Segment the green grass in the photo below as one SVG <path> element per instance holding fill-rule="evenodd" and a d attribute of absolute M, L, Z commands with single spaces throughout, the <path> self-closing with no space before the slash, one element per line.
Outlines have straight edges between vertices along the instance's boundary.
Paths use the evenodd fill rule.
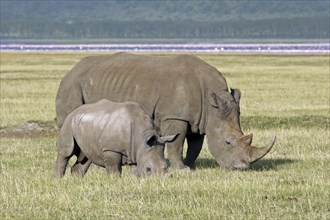
<path fill-rule="evenodd" d="M 55 149 L 56 135 L 51 133 L 47 135 L 0 135 L 0 219 L 330 219 L 330 213 L 330 141 L 330 82 L 329 55 L 270 54 L 196 54 L 207 62 L 217 67 L 225 76 L 230 86 L 241 90 L 241 125 L 245 133 L 254 132 L 254 144 L 259 146 L 267 142 L 273 133 L 277 133 L 277 141 L 271 152 L 261 160 L 254 164 L 251 170 L 243 172 L 227 171 L 219 168 L 210 155 L 206 143 L 197 162 L 197 170 L 190 172 L 174 172 L 173 177 L 167 179 L 152 177 L 144 179 L 132 177 L 128 166 L 124 167 L 122 178 L 108 177 L 104 169 L 91 169 L 84 178 L 71 177 L 69 173 L 61 180 L 53 178 L 53 164 L 56 156 Z M 27 53 L 1 52 L 0 86 L 1 90 L 1 131 L 25 124 L 34 122 L 45 128 L 53 127 L 55 115 L 54 100 L 60 80 L 79 59 L 93 53 Z"/>

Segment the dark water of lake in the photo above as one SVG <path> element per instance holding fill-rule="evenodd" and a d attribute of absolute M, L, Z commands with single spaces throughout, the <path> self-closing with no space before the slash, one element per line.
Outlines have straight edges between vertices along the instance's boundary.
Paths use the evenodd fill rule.
<path fill-rule="evenodd" d="M 289 44 L 70 44 L 72 45 L 65 44 L 61 45 L 25 44 L 0 44 L 0 51 L 125 51 L 129 52 L 134 51 L 149 52 L 147 51 L 162 52 L 236 52 L 284 52 L 315 53 L 330 53 L 330 43 L 293 44 L 287 43 Z"/>

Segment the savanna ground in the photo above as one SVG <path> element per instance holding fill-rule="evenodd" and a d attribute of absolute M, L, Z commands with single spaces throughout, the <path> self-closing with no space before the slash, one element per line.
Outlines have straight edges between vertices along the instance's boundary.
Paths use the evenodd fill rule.
<path fill-rule="evenodd" d="M 53 164 L 56 156 L 55 149 L 56 136 L 54 100 L 61 79 L 82 57 L 96 53 L 1 52 L 1 76 L 0 185 L 0 219 L 330 219 L 330 213 L 330 150 L 329 142 L 330 106 L 330 87 L 329 54 L 196 54 L 202 59 L 215 66 L 223 73 L 231 87 L 240 89 L 242 93 L 241 106 L 241 125 L 245 133 L 254 132 L 254 145 L 264 145 L 275 131 L 278 140 L 271 152 L 262 159 L 254 164 L 251 170 L 241 172 L 224 170 L 218 167 L 210 155 L 206 143 L 197 161 L 197 169 L 191 172 L 174 172 L 172 178 L 164 178 L 153 177 L 142 179 L 131 177 L 129 167 L 125 166 L 121 178 L 108 177 L 104 169 L 92 169 L 83 178 L 71 177 L 69 173 L 61 180 L 53 178 Z"/>

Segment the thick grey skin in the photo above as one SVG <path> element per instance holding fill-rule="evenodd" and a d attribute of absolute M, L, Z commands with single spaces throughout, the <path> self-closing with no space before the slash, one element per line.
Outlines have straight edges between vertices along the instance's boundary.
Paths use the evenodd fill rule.
<path fill-rule="evenodd" d="M 259 159 L 269 151 L 275 142 L 275 136 L 268 145 L 260 149 L 251 146 L 252 135 L 244 135 L 240 128 L 239 115 L 239 108 L 240 90 L 229 91 L 226 80 L 218 70 L 196 57 L 188 55 L 168 56 L 146 56 L 123 53 L 117 53 L 112 55 L 107 55 L 86 57 L 76 64 L 70 72 L 63 78 L 59 87 L 56 99 L 57 124 L 60 128 L 64 120 L 73 110 L 85 103 L 92 103 L 104 98 L 114 101 L 133 101 L 142 104 L 153 118 L 157 127 L 159 127 L 161 135 L 179 134 L 175 141 L 167 145 L 168 156 L 172 168 L 183 169 L 187 166 L 192 167 L 202 148 L 205 134 L 206 135 L 210 151 L 220 166 L 231 169 L 247 169 L 251 163 Z M 188 145 L 187 156 L 183 162 L 183 144 L 186 137 Z"/>
<path fill-rule="evenodd" d="M 159 138 L 152 120 L 140 104 L 131 102 L 115 103 L 104 99 L 96 103 L 84 105 L 75 110 L 66 118 L 58 136 L 57 143 L 57 151 L 58 153 L 54 168 L 55 176 L 60 177 L 64 175 L 68 161 L 73 155 L 77 155 L 77 161 L 71 169 L 72 174 L 84 175 L 92 162 L 99 166 L 105 167 L 108 173 L 112 175 L 120 175 L 122 164 L 128 163 L 133 166 L 133 173 L 139 176 L 145 176 L 154 173 L 164 176 L 167 172 L 167 164 L 164 158 L 164 150 L 165 142 L 172 141 L 174 136 Z"/>

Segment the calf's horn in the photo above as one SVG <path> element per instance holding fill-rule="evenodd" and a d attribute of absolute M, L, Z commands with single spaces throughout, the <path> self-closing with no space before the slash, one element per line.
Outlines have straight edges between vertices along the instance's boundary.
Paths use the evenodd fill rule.
<path fill-rule="evenodd" d="M 250 164 L 255 162 L 260 159 L 264 156 L 270 151 L 274 144 L 276 139 L 276 135 L 274 134 L 271 141 L 270 140 L 269 144 L 263 147 L 259 148 L 253 147 L 251 146 L 249 154 L 249 162 Z"/>

